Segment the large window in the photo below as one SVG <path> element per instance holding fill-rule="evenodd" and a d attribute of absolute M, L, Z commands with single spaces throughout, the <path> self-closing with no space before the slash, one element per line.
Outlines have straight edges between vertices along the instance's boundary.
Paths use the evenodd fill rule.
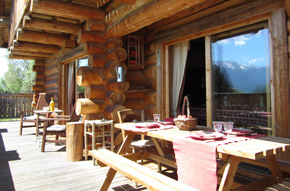
<path fill-rule="evenodd" d="M 247 27 L 212 36 L 212 101 L 212 110 L 213 120 L 224 121 L 233 121 L 236 127 L 251 127 L 256 126 L 262 128 L 267 127 L 271 127 L 270 74 L 269 31 L 266 27 L 266 23 L 262 23 L 257 25 Z"/>

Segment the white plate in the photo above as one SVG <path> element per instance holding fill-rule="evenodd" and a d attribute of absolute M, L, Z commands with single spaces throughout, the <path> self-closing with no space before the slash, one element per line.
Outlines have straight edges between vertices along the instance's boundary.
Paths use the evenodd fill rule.
<path fill-rule="evenodd" d="M 220 133 L 212 132 L 192 132 L 190 137 L 194 139 L 203 140 L 213 140 L 220 139 L 224 137 L 224 134 Z"/>

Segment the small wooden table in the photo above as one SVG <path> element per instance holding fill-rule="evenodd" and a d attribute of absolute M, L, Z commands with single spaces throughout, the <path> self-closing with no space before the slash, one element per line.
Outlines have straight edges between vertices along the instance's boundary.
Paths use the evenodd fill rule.
<path fill-rule="evenodd" d="M 217 172 L 222 176 L 219 186 L 219 191 L 226 191 L 231 189 L 233 185 L 233 181 L 236 173 L 237 168 L 240 162 L 252 163 L 258 165 L 259 165 L 258 160 L 265 157 L 267 161 L 267 166 L 271 171 L 275 182 L 278 183 L 282 181 L 283 177 L 276 159 L 276 154 L 289 150 L 290 146 L 290 139 L 281 138 L 273 137 L 264 137 L 262 138 L 254 139 L 221 145 L 217 146 L 217 154 L 221 157 L 226 160 L 226 164 Z M 156 139 L 160 139 L 168 141 L 172 141 L 174 137 L 183 136 L 190 133 L 187 131 L 181 131 L 177 129 L 171 129 L 161 130 L 142 132 L 134 132 L 127 130 L 129 129 L 124 127 L 129 124 L 124 123 L 122 124 L 115 124 L 115 127 L 125 131 L 126 137 L 120 148 L 118 152 L 119 155 L 126 153 L 132 141 L 137 134 L 143 134 L 151 137 L 160 156 L 163 157 L 164 155 L 162 148 Z M 114 169 L 110 168 L 106 177 L 100 189 L 101 190 L 107 190 L 109 187 L 113 179 L 116 172 Z M 198 130 L 212 130 L 212 128 L 198 126 Z M 174 166 L 174 162 L 169 162 L 167 158 L 163 160 L 172 166 Z"/>
<path fill-rule="evenodd" d="M 36 130 L 36 136 L 38 136 L 39 130 L 40 115 L 46 115 L 46 116 L 51 113 L 63 113 L 63 110 L 55 109 L 54 111 L 46 110 L 38 110 L 32 111 L 37 115 Z"/>

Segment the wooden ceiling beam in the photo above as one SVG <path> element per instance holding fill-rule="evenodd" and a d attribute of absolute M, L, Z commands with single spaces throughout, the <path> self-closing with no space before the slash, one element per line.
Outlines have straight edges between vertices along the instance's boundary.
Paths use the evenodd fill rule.
<path fill-rule="evenodd" d="M 32 52 L 26 51 L 16 50 L 10 49 L 10 54 L 15 55 L 31 56 L 38 57 L 46 58 L 52 55 L 48 53 Z"/>
<path fill-rule="evenodd" d="M 77 35 L 78 35 L 78 33 L 81 28 L 81 26 L 79 25 L 62 22 L 52 20 L 40 19 L 27 16 L 25 16 L 23 20 L 23 29 L 32 29 L 55 32 L 71 34 L 70 33 Z"/>
<path fill-rule="evenodd" d="M 68 18 L 82 20 L 95 19 L 99 20 L 103 20 L 105 16 L 105 12 L 103 10 L 96 8 L 79 4 L 56 0 L 31 0 L 30 12 L 42 14 Z"/>
<path fill-rule="evenodd" d="M 31 42 L 39 43 L 43 44 L 58 45 L 60 48 L 62 45 L 63 41 L 67 39 L 68 38 L 64 35 L 60 34 L 54 34 L 50 33 L 33 31 L 27 30 L 18 30 L 16 40 L 20 41 Z"/>
<path fill-rule="evenodd" d="M 46 59 L 42 57 L 32 56 L 17 55 L 9 54 L 8 57 L 8 59 L 14 59 L 29 60 L 35 60 L 40 59 L 38 60 Z"/>
<path fill-rule="evenodd" d="M 136 3 L 136 0 L 115 0 L 115 1 L 127 4 L 131 4 L 132 5 Z"/>
<path fill-rule="evenodd" d="M 120 21 L 112 24 L 108 27 L 107 32 L 108 37 L 120 37 L 136 31 L 140 29 L 150 25 L 158 21 L 171 16 L 181 11 L 191 7 L 202 3 L 207 0 L 177 0 L 179 1 L 173 0 L 158 0 L 153 2 L 155 3 L 147 6 L 132 13 L 131 13 Z"/>
<path fill-rule="evenodd" d="M 23 50 L 32 52 L 49 53 L 57 53 L 60 49 L 60 47 L 55 45 L 49 45 L 37 43 L 29 42 L 23 42 L 14 40 L 12 45 L 12 49 L 17 50 L 23 51 Z"/>
<path fill-rule="evenodd" d="M 128 4 L 123 4 L 120 2 L 118 2 L 114 1 L 110 3 L 106 9 L 107 9 L 108 13 L 105 17 L 105 24 L 108 26 L 112 25 L 114 22 L 118 22 L 119 21 L 123 18 L 128 15 L 132 12 L 136 10 L 140 9 L 153 1 L 154 0 L 139 0 L 133 5 L 135 6 Z"/>

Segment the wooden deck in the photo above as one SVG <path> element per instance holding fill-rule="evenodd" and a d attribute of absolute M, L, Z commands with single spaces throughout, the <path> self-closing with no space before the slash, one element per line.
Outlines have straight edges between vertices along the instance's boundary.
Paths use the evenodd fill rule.
<path fill-rule="evenodd" d="M 0 122 L 0 191 L 25 190 L 34 191 L 57 190 L 97 190 L 104 179 L 108 169 L 108 167 L 93 166 L 92 160 L 75 162 L 67 162 L 66 157 L 65 146 L 55 146 L 53 143 L 47 144 L 46 152 L 42 153 L 40 151 L 40 137 L 36 141 L 35 132 L 35 128 L 27 128 L 23 130 L 23 135 L 19 137 L 19 121 L 13 122 Z M 126 190 L 149 190 L 141 186 L 136 189 L 135 183 L 118 173 L 112 183 L 110 190 L 122 191 Z"/>

